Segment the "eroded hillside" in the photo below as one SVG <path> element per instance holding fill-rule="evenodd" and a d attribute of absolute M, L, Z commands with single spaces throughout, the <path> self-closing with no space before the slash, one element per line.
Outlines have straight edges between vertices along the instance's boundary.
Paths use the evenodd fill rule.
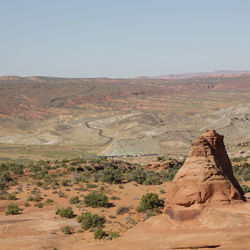
<path fill-rule="evenodd" d="M 250 110 L 250 76 L 246 76 L 207 78 L 179 79 L 108 79 L 104 78 L 92 79 L 81 79 L 34 77 L 0 77 L 0 135 L 1 151 L 7 157 L 17 156 L 29 158 L 31 153 L 38 158 L 45 158 L 56 150 L 70 156 L 75 156 L 90 153 L 101 155 L 134 155 L 155 153 L 160 154 L 185 154 L 189 145 L 197 135 L 212 127 L 226 136 L 226 145 L 230 153 L 240 153 L 247 154 L 250 147 L 250 128 L 249 124 Z M 49 153 L 44 155 L 40 152 L 41 146 Z M 37 145 L 39 148 L 33 152 Z"/>

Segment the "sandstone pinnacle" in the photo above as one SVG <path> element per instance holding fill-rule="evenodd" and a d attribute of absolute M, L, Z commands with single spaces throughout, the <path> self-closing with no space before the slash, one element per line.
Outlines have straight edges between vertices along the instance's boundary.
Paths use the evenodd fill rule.
<path fill-rule="evenodd" d="M 194 204 L 216 203 L 229 204 L 236 200 L 244 200 L 244 193 L 235 177 L 234 178 L 232 165 L 226 151 L 223 139 L 225 138 L 214 130 L 207 130 L 204 134 L 193 143 L 187 158 L 185 162 L 176 175 L 167 192 L 166 205 L 179 205 L 188 207 Z"/>

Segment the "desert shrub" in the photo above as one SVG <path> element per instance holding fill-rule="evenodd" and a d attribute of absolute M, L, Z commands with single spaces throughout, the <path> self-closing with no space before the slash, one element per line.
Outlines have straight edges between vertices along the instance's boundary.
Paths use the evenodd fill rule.
<path fill-rule="evenodd" d="M 42 167 L 37 165 L 32 165 L 30 168 L 33 173 L 36 173 L 42 171 Z"/>
<path fill-rule="evenodd" d="M 70 161 L 68 159 L 64 159 L 63 158 L 62 163 L 68 163 Z"/>
<path fill-rule="evenodd" d="M 86 206 L 91 207 L 107 207 L 109 206 L 109 202 L 108 197 L 104 194 L 102 193 L 92 192 L 90 193 L 84 197 L 84 202 Z"/>
<path fill-rule="evenodd" d="M 13 215 L 18 214 L 18 213 L 21 209 L 19 208 L 17 204 L 11 203 L 10 204 L 9 203 L 5 212 L 6 215 Z"/>
<path fill-rule="evenodd" d="M 40 187 L 44 184 L 43 183 L 39 181 L 35 184 L 39 187 Z"/>
<path fill-rule="evenodd" d="M 76 170 L 77 169 L 73 166 L 71 166 L 67 169 L 71 172 L 75 172 Z"/>
<path fill-rule="evenodd" d="M 74 216 L 74 215 L 73 211 L 71 207 L 66 207 L 68 208 L 58 208 L 56 212 L 56 214 L 61 216 L 62 217 L 69 218 L 73 218 Z"/>
<path fill-rule="evenodd" d="M 40 191 L 39 189 L 35 187 L 32 191 L 31 189 L 31 194 L 36 195 L 37 195 L 41 192 Z"/>
<path fill-rule="evenodd" d="M 71 181 L 68 179 L 63 179 L 61 183 L 63 187 L 64 186 L 69 186 Z"/>
<path fill-rule="evenodd" d="M 66 198 L 67 196 L 65 193 L 60 190 L 59 189 L 58 196 L 61 198 Z"/>
<path fill-rule="evenodd" d="M 86 186 L 86 187 L 91 189 L 92 188 L 96 188 L 98 186 L 96 185 L 91 183 L 87 183 Z"/>
<path fill-rule="evenodd" d="M 24 205 L 26 207 L 30 206 L 28 202 L 25 202 Z"/>
<path fill-rule="evenodd" d="M 2 162 L 1 164 L 0 162 L 0 172 L 9 170 L 9 168 L 7 164 Z"/>
<path fill-rule="evenodd" d="M 79 201 L 79 196 L 73 196 L 75 197 L 71 197 L 70 202 L 71 204 L 75 204 L 79 203 L 80 199 Z"/>
<path fill-rule="evenodd" d="M 243 188 L 244 193 L 246 193 L 250 192 L 250 189 L 247 185 L 243 184 L 241 186 L 242 190 Z"/>
<path fill-rule="evenodd" d="M 7 200 L 16 200 L 17 199 L 15 194 L 13 193 L 8 193 L 6 197 Z"/>
<path fill-rule="evenodd" d="M 101 181 L 106 182 L 110 184 L 117 184 L 121 183 L 122 179 L 122 173 L 121 169 L 108 168 L 104 168 L 106 169 L 102 170 L 101 175 Z"/>
<path fill-rule="evenodd" d="M 71 182 L 74 184 L 78 184 L 80 181 L 80 174 L 78 172 L 74 172 L 72 173 Z"/>
<path fill-rule="evenodd" d="M 166 192 L 164 189 L 160 189 L 160 193 L 163 194 L 167 193 Z"/>
<path fill-rule="evenodd" d="M 97 239 L 102 239 L 108 236 L 108 235 L 105 231 L 100 228 L 99 228 L 95 231 L 94 236 L 94 238 Z"/>
<path fill-rule="evenodd" d="M 146 179 L 143 183 L 145 185 L 158 185 L 162 184 L 161 178 L 159 173 L 154 172 L 150 172 L 149 174 L 148 172 L 148 175 Z"/>
<path fill-rule="evenodd" d="M 54 175 L 45 175 L 43 179 L 44 180 L 44 184 L 47 185 L 58 186 L 59 184 L 57 177 Z"/>
<path fill-rule="evenodd" d="M 38 203 L 33 206 L 40 208 L 43 208 L 44 204 L 41 202 Z"/>
<path fill-rule="evenodd" d="M 169 182 L 167 181 L 172 181 L 174 178 L 176 174 L 180 168 L 182 166 L 178 165 L 175 165 L 167 169 L 167 171 L 165 171 L 161 172 L 161 174 L 163 178 L 163 180 Z"/>
<path fill-rule="evenodd" d="M 151 217 L 153 216 L 157 216 L 155 215 L 159 214 L 159 210 L 147 210 L 144 217 L 144 220 L 146 220 Z"/>
<path fill-rule="evenodd" d="M 154 193 L 148 193 L 144 195 L 143 195 L 141 199 L 140 203 L 137 208 L 136 207 L 137 212 L 143 213 L 147 211 L 148 210 L 152 210 L 163 206 L 164 202 L 164 201 L 159 199 L 158 195 Z"/>
<path fill-rule="evenodd" d="M 165 159 L 165 157 L 163 156 L 157 156 L 157 161 L 164 161 Z"/>
<path fill-rule="evenodd" d="M 68 226 L 63 226 L 61 229 L 61 231 L 65 234 L 72 234 L 72 229 Z"/>
<path fill-rule="evenodd" d="M 79 182 L 81 182 L 88 183 L 91 176 L 90 172 L 86 171 L 85 172 L 81 174 L 79 178 Z"/>
<path fill-rule="evenodd" d="M 44 178 L 45 176 L 46 174 L 47 176 L 48 172 L 47 170 L 42 168 L 41 166 L 35 165 L 31 167 L 32 175 L 33 178 L 38 180 Z"/>
<path fill-rule="evenodd" d="M 147 175 L 143 169 L 134 169 L 132 170 L 133 171 L 127 172 L 124 174 L 125 178 L 129 181 L 135 181 L 139 184 L 143 184 L 147 178 Z"/>
<path fill-rule="evenodd" d="M 31 201 L 38 202 L 42 200 L 42 197 L 38 194 L 37 193 L 34 195 L 30 195 L 27 197 L 27 201 Z"/>
<path fill-rule="evenodd" d="M 124 174 L 124 178 L 130 182 L 130 181 L 134 181 L 138 183 L 138 184 L 151 185 L 158 185 L 162 184 L 163 180 L 165 180 L 163 175 L 159 173 L 152 171 L 146 171 L 140 168 L 141 169 L 137 169 L 127 170 Z"/>
<path fill-rule="evenodd" d="M 90 212 L 86 212 L 81 215 L 77 216 L 77 222 L 80 223 L 81 223 L 82 228 L 85 230 L 87 230 L 91 228 L 102 227 L 106 220 L 104 216 L 100 216 L 96 214 L 91 214 Z"/>
<path fill-rule="evenodd" d="M 128 212 L 129 210 L 129 208 L 124 206 L 122 206 L 118 208 L 116 212 L 117 215 L 122 215 Z"/>
<path fill-rule="evenodd" d="M 232 161 L 237 162 L 243 161 L 245 159 L 242 157 L 235 157 L 237 158 L 233 158 Z"/>
<path fill-rule="evenodd" d="M 120 237 L 119 232 L 113 231 L 109 231 L 108 234 L 108 239 L 110 240 Z"/>
<path fill-rule="evenodd" d="M 49 204 L 53 203 L 53 200 L 51 199 L 47 199 L 45 202 L 45 204 Z"/>
<path fill-rule="evenodd" d="M 6 197 L 8 194 L 6 190 L 1 190 L 0 193 L 0 200 L 6 200 Z"/>
<path fill-rule="evenodd" d="M 13 180 L 9 172 L 7 171 L 4 171 L 0 172 L 0 189 L 2 190 L 6 188 L 8 183 L 12 182 Z"/>
<path fill-rule="evenodd" d="M 9 170 L 13 172 L 14 174 L 21 175 L 25 172 L 23 172 L 24 166 L 25 165 L 21 164 L 11 163 L 9 167 Z"/>
<path fill-rule="evenodd" d="M 132 218 L 128 216 L 125 218 L 126 222 L 127 223 L 128 223 L 132 225 L 136 225 L 137 224 L 135 220 Z"/>
<path fill-rule="evenodd" d="M 241 182 L 249 181 L 250 179 L 250 164 L 246 162 L 238 164 L 233 167 L 234 173 L 235 176 L 238 181 Z"/>
<path fill-rule="evenodd" d="M 120 198 L 116 196 L 113 196 L 109 199 L 114 200 L 120 200 Z"/>

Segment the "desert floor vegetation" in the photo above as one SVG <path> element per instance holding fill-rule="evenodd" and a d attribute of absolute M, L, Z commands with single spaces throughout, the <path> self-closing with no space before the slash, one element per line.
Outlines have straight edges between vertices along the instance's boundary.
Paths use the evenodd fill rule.
<path fill-rule="evenodd" d="M 114 160 L 104 159 L 86 159 L 77 158 L 70 160 L 40 161 L 27 164 L 11 163 L 5 162 L 0 164 L 0 207 L 4 208 L 0 214 L 0 216 L 27 215 L 27 219 L 37 213 L 42 213 L 44 217 L 50 214 L 51 221 L 57 221 L 58 225 L 49 232 L 53 235 L 62 234 L 66 237 L 70 237 L 73 235 L 82 235 L 86 241 L 97 240 L 111 240 L 123 235 L 128 230 L 140 222 L 161 213 L 164 203 L 164 199 L 167 194 L 165 190 L 168 183 L 172 181 L 176 173 L 183 163 L 183 161 L 176 161 L 176 165 L 172 165 L 168 169 L 155 171 L 151 169 L 147 169 L 143 166 L 136 164 Z M 249 193 L 250 189 L 247 184 L 250 172 L 248 159 L 233 159 L 235 175 L 241 184 L 244 191 Z M 158 162 L 164 162 L 165 158 L 160 158 Z"/>

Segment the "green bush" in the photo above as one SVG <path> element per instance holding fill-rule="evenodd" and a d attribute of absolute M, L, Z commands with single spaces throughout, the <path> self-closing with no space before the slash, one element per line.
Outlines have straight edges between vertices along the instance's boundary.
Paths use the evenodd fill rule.
<path fill-rule="evenodd" d="M 13 172 L 14 174 L 21 175 L 25 172 L 23 172 L 24 166 L 25 165 L 21 164 L 11 163 L 9 167 L 9 170 Z"/>
<path fill-rule="evenodd" d="M 242 190 L 243 188 L 244 193 L 246 193 L 250 192 L 250 189 L 247 185 L 243 184 L 241 186 Z"/>
<path fill-rule="evenodd" d="M 61 229 L 61 231 L 65 234 L 72 234 L 72 231 L 70 227 L 68 226 L 63 226 Z"/>
<path fill-rule="evenodd" d="M 13 215 L 18 214 L 18 213 L 21 209 L 19 208 L 17 204 L 11 203 L 10 204 L 9 203 L 5 212 L 6 215 Z"/>
<path fill-rule="evenodd" d="M 49 172 L 45 169 L 41 169 L 43 168 L 40 166 L 35 165 L 31 167 L 31 170 L 33 174 L 32 175 L 33 178 L 37 180 L 44 178 L 48 173 Z"/>
<path fill-rule="evenodd" d="M 45 204 L 49 204 L 53 203 L 53 200 L 51 199 L 47 199 L 45 202 Z"/>
<path fill-rule="evenodd" d="M 70 183 L 71 181 L 67 179 L 63 179 L 61 183 L 63 187 L 64 186 L 70 186 Z"/>
<path fill-rule="evenodd" d="M 108 234 L 103 230 L 99 228 L 99 229 L 96 230 L 94 234 L 94 238 L 97 239 L 102 239 L 108 236 Z"/>
<path fill-rule="evenodd" d="M 42 197 L 38 194 L 33 195 L 35 196 L 30 195 L 28 196 L 27 201 L 31 201 L 38 202 L 42 200 Z"/>
<path fill-rule="evenodd" d="M 88 188 L 93 189 L 91 188 L 96 188 L 98 186 L 96 185 L 91 183 L 87 183 L 86 186 Z"/>
<path fill-rule="evenodd" d="M 120 237 L 119 232 L 113 231 L 109 231 L 108 234 L 108 239 L 110 240 Z"/>
<path fill-rule="evenodd" d="M 28 202 L 25 202 L 24 205 L 26 207 L 30 206 Z"/>
<path fill-rule="evenodd" d="M 109 202 L 108 197 L 104 194 L 102 193 L 92 192 L 90 193 L 84 197 L 84 202 L 86 206 L 91 207 L 107 207 L 109 206 Z"/>
<path fill-rule="evenodd" d="M 71 207 L 66 207 L 68 208 L 58 208 L 56 212 L 56 214 L 61 216 L 62 217 L 69 218 L 73 218 L 75 216 Z"/>
<path fill-rule="evenodd" d="M 7 171 L 4 171 L 0 172 L 0 189 L 2 190 L 6 188 L 8 183 L 12 182 L 13 180 L 9 172 Z"/>
<path fill-rule="evenodd" d="M 157 161 L 164 161 L 165 159 L 165 157 L 163 156 L 157 156 Z"/>
<path fill-rule="evenodd" d="M 79 178 L 79 182 L 88 183 L 91 175 L 90 176 L 90 172 L 85 172 L 81 174 Z"/>
<path fill-rule="evenodd" d="M 133 169 L 132 171 L 128 172 L 127 172 L 124 174 L 125 178 L 129 181 L 135 181 L 139 184 L 143 184 L 147 178 L 147 176 L 146 172 L 142 169 Z"/>
<path fill-rule="evenodd" d="M 90 228 L 102 227 L 106 220 L 104 216 L 100 216 L 96 214 L 91 214 L 90 212 L 86 212 L 81 215 L 77 216 L 77 222 L 80 223 L 81 223 L 82 227 L 84 230 L 88 230 Z"/>
<path fill-rule="evenodd" d="M 147 211 L 148 210 L 152 210 L 163 206 L 164 202 L 164 201 L 159 199 L 158 195 L 154 193 L 148 193 L 144 195 L 143 195 L 140 202 L 139 206 L 136 208 L 137 212 L 143 213 Z"/>
<path fill-rule="evenodd" d="M 117 184 L 121 183 L 122 179 L 122 173 L 121 169 L 107 168 L 106 168 L 102 171 L 101 176 L 101 181 L 106 182 L 110 184 Z"/>
<path fill-rule="evenodd" d="M 158 185 L 162 184 L 161 178 L 159 174 L 154 172 L 152 172 L 152 173 L 148 175 L 146 179 L 143 183 L 145 185 Z"/>
<path fill-rule="evenodd" d="M 67 196 L 65 193 L 60 190 L 59 189 L 58 196 L 61 198 L 66 198 Z"/>
<path fill-rule="evenodd" d="M 33 206 L 40 208 L 43 208 L 44 204 L 41 202 L 38 203 Z"/>
<path fill-rule="evenodd" d="M 161 173 L 164 181 L 172 181 L 174 178 L 176 174 L 180 168 L 182 166 L 178 165 L 177 165 L 170 167 L 168 170 Z"/>
<path fill-rule="evenodd" d="M 80 196 L 73 196 L 75 197 L 71 197 L 70 202 L 72 204 L 76 204 L 80 202 L 79 197 Z"/>
<path fill-rule="evenodd" d="M 58 186 L 59 184 L 57 177 L 54 175 L 45 175 L 43 179 L 44 180 L 44 184 L 55 186 Z"/>
<path fill-rule="evenodd" d="M 44 184 L 43 183 L 39 181 L 35 184 L 39 187 L 40 187 Z"/>
<path fill-rule="evenodd" d="M 129 210 L 129 208 L 124 206 L 122 206 L 118 208 L 116 212 L 117 215 L 122 215 L 128 212 Z"/>
<path fill-rule="evenodd" d="M 8 199 L 6 200 L 16 200 L 17 199 L 15 194 L 13 193 L 8 193 L 6 198 Z"/>
<path fill-rule="evenodd" d="M 165 194 L 167 192 L 163 189 L 161 189 L 160 192 L 161 194 Z"/>

